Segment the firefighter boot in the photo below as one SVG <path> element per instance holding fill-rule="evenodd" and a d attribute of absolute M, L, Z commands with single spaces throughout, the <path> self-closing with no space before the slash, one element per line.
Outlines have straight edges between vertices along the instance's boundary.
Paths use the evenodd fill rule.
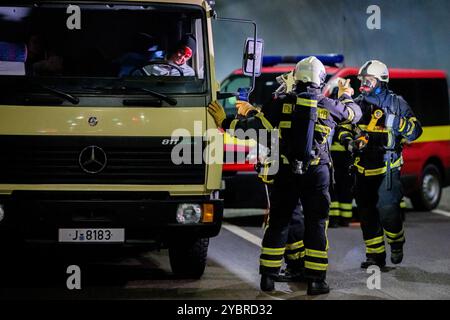
<path fill-rule="evenodd" d="M 371 266 L 374 265 L 378 266 L 379 268 L 383 268 L 386 264 L 385 260 L 383 259 L 377 259 L 370 257 L 366 259 L 367 260 L 361 263 L 361 267 L 362 269 L 366 269 Z"/>
<path fill-rule="evenodd" d="M 260 288 L 261 290 L 267 292 L 273 291 L 275 288 L 275 281 L 272 275 L 263 274 L 261 275 Z"/>
<path fill-rule="evenodd" d="M 307 294 L 310 295 L 315 295 L 326 294 L 330 292 L 330 289 L 328 285 L 325 281 L 326 280 L 310 280 L 309 282 L 308 280 Z"/>
<path fill-rule="evenodd" d="M 391 248 L 391 262 L 394 264 L 399 264 L 402 262 L 403 258 L 403 244 L 399 246 L 396 246 L 392 245 Z"/>

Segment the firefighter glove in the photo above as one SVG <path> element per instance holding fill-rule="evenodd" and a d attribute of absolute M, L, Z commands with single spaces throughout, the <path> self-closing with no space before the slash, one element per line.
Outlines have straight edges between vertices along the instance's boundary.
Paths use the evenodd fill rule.
<path fill-rule="evenodd" d="M 348 151 L 353 152 L 351 153 L 364 149 L 367 144 L 367 140 L 363 139 L 357 139 L 349 142 L 348 147 L 347 146 Z"/>
<path fill-rule="evenodd" d="M 223 122 L 226 118 L 226 114 L 224 109 L 218 101 L 214 101 L 210 103 L 208 107 L 208 111 L 214 119 L 215 122 L 218 127 L 221 127 Z"/>
<path fill-rule="evenodd" d="M 350 85 L 350 79 L 344 80 L 346 79 L 341 79 L 343 80 L 339 80 L 338 85 L 338 98 L 345 94 L 349 95 L 350 97 L 354 94 L 354 90 L 353 89 Z"/>
<path fill-rule="evenodd" d="M 236 108 L 238 113 L 238 115 L 247 116 L 248 113 L 253 110 L 257 111 L 257 109 L 250 104 L 251 103 L 245 101 L 237 100 L 236 104 Z"/>

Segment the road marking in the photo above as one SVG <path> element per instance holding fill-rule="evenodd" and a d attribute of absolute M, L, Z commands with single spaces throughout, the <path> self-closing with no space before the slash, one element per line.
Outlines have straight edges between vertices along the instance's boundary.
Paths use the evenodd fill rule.
<path fill-rule="evenodd" d="M 431 212 L 448 217 L 450 217 L 450 212 L 444 211 L 445 210 L 436 209 Z"/>
<path fill-rule="evenodd" d="M 237 226 L 224 222 L 222 225 L 224 228 L 238 236 L 258 246 L 259 247 L 261 247 L 262 241 L 262 239 L 247 231 Z"/>

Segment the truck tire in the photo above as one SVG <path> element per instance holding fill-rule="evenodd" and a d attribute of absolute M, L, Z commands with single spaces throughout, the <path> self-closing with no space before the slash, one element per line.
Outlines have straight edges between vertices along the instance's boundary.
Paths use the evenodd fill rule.
<path fill-rule="evenodd" d="M 420 211 L 430 211 L 436 208 L 440 201 L 442 193 L 442 178 L 439 169 L 433 164 L 427 164 L 424 169 L 422 173 L 419 186 L 419 190 L 414 193 L 411 197 L 411 201 L 415 210 Z"/>
<path fill-rule="evenodd" d="M 200 239 L 182 240 L 178 243 L 172 243 L 169 247 L 169 257 L 172 270 L 174 274 L 181 278 L 198 279 L 203 275 L 206 265 L 207 254 L 209 242 L 209 238 L 202 238 Z"/>

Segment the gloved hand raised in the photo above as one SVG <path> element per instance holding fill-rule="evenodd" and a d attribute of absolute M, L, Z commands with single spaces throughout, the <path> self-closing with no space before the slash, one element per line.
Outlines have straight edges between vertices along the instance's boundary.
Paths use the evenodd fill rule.
<path fill-rule="evenodd" d="M 353 153 L 354 152 L 359 151 L 365 148 L 367 144 L 367 140 L 362 138 L 361 138 L 354 140 L 350 141 L 347 147 L 348 151 Z"/>
<path fill-rule="evenodd" d="M 344 80 L 346 79 L 342 79 L 338 81 L 338 98 L 339 98 L 344 94 L 346 94 L 350 96 L 350 97 L 354 94 L 354 90 L 353 89 L 350 85 L 350 79 Z"/>
<path fill-rule="evenodd" d="M 214 119 L 215 122 L 218 127 L 221 127 L 223 122 L 226 118 L 226 114 L 224 109 L 218 101 L 214 101 L 210 103 L 208 107 L 208 111 Z"/>
<path fill-rule="evenodd" d="M 257 110 L 256 108 L 252 106 L 249 102 L 239 100 L 238 99 L 236 103 L 236 107 L 238 114 L 238 115 L 245 116 L 247 116 L 248 113 L 253 110 Z"/>

